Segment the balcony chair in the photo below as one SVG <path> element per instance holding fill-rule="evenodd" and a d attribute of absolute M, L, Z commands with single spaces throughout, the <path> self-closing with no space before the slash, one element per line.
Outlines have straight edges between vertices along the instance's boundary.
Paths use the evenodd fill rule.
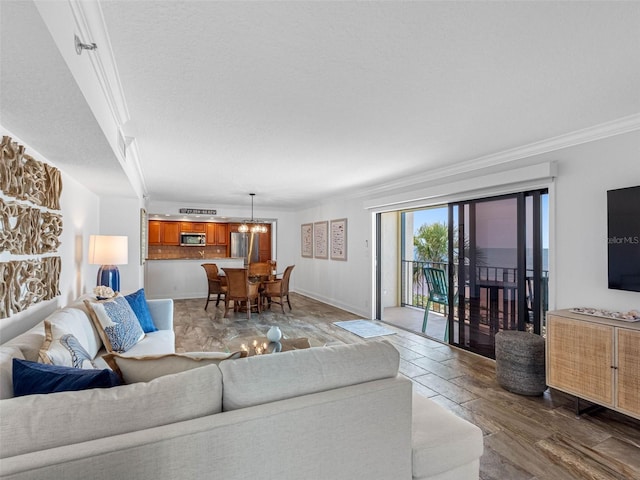
<path fill-rule="evenodd" d="M 216 300 L 216 307 L 218 306 L 222 295 L 226 298 L 227 288 L 227 281 L 225 277 L 220 275 L 217 265 L 213 263 L 208 263 L 200 265 L 205 269 L 208 283 L 208 288 L 207 301 L 204 309 L 207 310 L 208 304 L 212 295 L 217 295 Z"/>
<path fill-rule="evenodd" d="M 423 334 L 426 329 L 429 312 L 432 304 L 436 303 L 444 305 L 447 309 L 449 307 L 448 294 L 448 283 L 445 270 L 428 267 L 424 267 L 423 270 L 429 292 L 427 304 L 424 315 L 422 330 Z M 449 323 L 447 317 L 444 337 L 444 341 L 448 343 L 449 335 Z"/>
<path fill-rule="evenodd" d="M 250 320 L 252 308 L 256 308 L 257 312 L 261 313 L 260 297 L 259 290 L 259 283 L 253 283 L 249 281 L 249 271 L 245 268 L 223 268 L 227 278 L 227 292 L 225 296 L 225 317 L 227 317 L 228 311 L 232 308 L 230 305 L 232 301 L 234 310 L 239 310 L 240 305 L 246 305 L 247 317 Z"/>
<path fill-rule="evenodd" d="M 263 282 L 264 289 L 262 293 L 262 299 L 267 301 L 269 309 L 272 303 L 280 304 L 283 313 L 285 313 L 284 308 L 284 304 L 285 298 L 290 310 L 292 309 L 289 297 L 289 282 L 291 273 L 295 265 L 291 265 L 286 268 L 282 279 L 279 279 L 267 282 Z M 279 301 L 273 300 L 277 297 Z"/>

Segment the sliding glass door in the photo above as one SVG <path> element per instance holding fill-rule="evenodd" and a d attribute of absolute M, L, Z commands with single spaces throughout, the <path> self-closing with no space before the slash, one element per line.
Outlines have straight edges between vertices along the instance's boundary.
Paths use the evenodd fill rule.
<path fill-rule="evenodd" d="M 546 190 L 537 190 L 496 197 L 476 199 L 401 211 L 394 211 L 376 215 L 377 247 L 377 318 L 402 328 L 494 358 L 495 333 L 501 330 L 525 330 L 544 335 L 544 318 L 548 302 L 548 195 Z M 437 297 L 432 295 L 433 281 L 429 281 L 427 273 L 440 276 L 445 294 Z"/>
<path fill-rule="evenodd" d="M 454 286 L 450 291 L 450 303 L 455 307 L 449 313 L 450 343 L 494 359 L 495 335 L 499 330 L 528 330 L 540 334 L 543 326 L 543 314 L 546 309 L 547 268 L 543 261 L 543 241 L 546 235 L 546 225 L 543 230 L 543 210 L 546 214 L 546 191 L 533 191 L 498 197 L 453 203 L 449 205 L 450 230 L 449 247 L 449 261 L 453 268 L 449 270 L 449 284 Z"/>

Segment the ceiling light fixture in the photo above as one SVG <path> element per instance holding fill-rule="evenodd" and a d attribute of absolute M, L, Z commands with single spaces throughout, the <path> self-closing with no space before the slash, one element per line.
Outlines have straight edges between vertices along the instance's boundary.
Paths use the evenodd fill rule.
<path fill-rule="evenodd" d="M 96 43 L 92 43 L 88 44 L 81 42 L 81 41 L 77 35 L 74 35 L 75 50 L 76 50 L 77 55 L 81 55 L 82 51 L 83 50 L 87 50 L 91 51 L 97 49 L 97 47 Z"/>
<path fill-rule="evenodd" d="M 251 220 L 249 221 L 245 220 L 238 228 L 238 232 L 245 233 L 250 231 L 252 233 L 266 233 L 267 229 L 266 225 L 262 225 L 259 221 L 254 220 L 253 213 L 254 205 L 254 199 L 255 193 L 250 193 L 251 199 Z"/>

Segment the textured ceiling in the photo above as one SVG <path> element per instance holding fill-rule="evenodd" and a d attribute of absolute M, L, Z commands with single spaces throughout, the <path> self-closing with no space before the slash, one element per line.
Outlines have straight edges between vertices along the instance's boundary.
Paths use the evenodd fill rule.
<path fill-rule="evenodd" d="M 104 0 L 100 2 L 140 154 L 141 167 L 150 199 L 213 204 L 246 204 L 248 192 L 255 192 L 260 206 L 296 207 L 311 204 L 328 196 L 357 191 L 407 176 L 435 172 L 448 166 L 640 113 L 640 2 L 249 2 Z M 74 103 L 69 108 L 82 113 L 83 107 Z M 69 81 L 56 71 L 56 82 Z"/>

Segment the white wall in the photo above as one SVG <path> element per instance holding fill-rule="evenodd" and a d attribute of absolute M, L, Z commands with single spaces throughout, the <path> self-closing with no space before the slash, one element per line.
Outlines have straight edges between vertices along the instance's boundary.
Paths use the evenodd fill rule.
<path fill-rule="evenodd" d="M 373 256 L 372 248 L 373 216 L 364 209 L 360 201 L 337 198 L 316 207 L 308 208 L 297 213 L 296 230 L 296 261 L 297 269 L 293 272 L 297 275 L 296 291 L 308 296 L 360 315 L 370 318 L 372 309 L 373 270 L 372 266 Z M 333 220 L 347 217 L 347 261 L 339 261 L 328 259 L 302 258 L 300 249 L 301 235 L 300 228 L 302 224 Z"/>
<path fill-rule="evenodd" d="M 123 235 L 128 237 L 128 265 L 118 265 L 120 276 L 120 288 L 122 292 L 127 293 L 135 291 L 144 285 L 144 269 L 140 262 L 141 214 L 140 210 L 143 204 L 142 200 L 135 198 L 107 197 L 101 196 L 100 201 L 100 221 L 99 230 L 91 233 L 103 235 Z M 100 266 L 91 264 L 91 270 L 95 277 Z"/>
<path fill-rule="evenodd" d="M 640 132 L 636 131 L 539 156 L 536 160 L 553 159 L 558 162 L 558 172 L 554 191 L 550 197 L 550 203 L 555 218 L 551 232 L 551 299 L 555 298 L 555 309 L 583 306 L 594 307 L 620 311 L 640 308 L 640 293 L 608 289 L 607 238 L 607 190 L 640 185 Z"/>
<path fill-rule="evenodd" d="M 0 344 L 23 332 L 43 319 L 54 310 L 65 305 L 83 293 L 92 290 L 95 285 L 95 274 L 87 263 L 89 235 L 98 230 L 99 218 L 99 198 L 62 171 L 61 213 L 63 217 L 63 231 L 60 238 L 61 244 L 56 255 L 60 256 L 62 265 L 59 284 L 61 295 L 52 300 L 40 303 L 24 311 L 5 319 L 0 319 Z M 25 146 L 27 154 L 42 162 L 50 163 L 27 144 L 0 126 L 1 135 L 10 135 L 13 140 Z M 12 256 L 5 252 L 0 252 L 0 261 L 22 258 L 33 258 L 29 256 Z M 2 196 L 7 201 L 15 201 L 10 197 Z"/>

